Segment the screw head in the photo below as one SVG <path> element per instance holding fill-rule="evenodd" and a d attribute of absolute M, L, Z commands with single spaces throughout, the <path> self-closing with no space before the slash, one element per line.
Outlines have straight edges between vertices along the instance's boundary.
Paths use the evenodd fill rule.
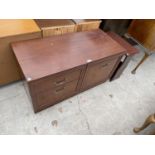
<path fill-rule="evenodd" d="M 33 78 L 29 77 L 28 76 L 27 81 L 31 81 L 32 79 Z"/>
<path fill-rule="evenodd" d="M 92 62 L 92 61 L 93 60 L 89 59 L 86 61 L 87 63 Z"/>

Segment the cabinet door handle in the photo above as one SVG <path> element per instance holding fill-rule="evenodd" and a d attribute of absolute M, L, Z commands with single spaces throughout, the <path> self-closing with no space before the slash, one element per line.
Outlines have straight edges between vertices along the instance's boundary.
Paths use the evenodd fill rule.
<path fill-rule="evenodd" d="M 63 80 L 57 81 L 54 83 L 57 85 L 61 85 L 65 83 L 65 77 Z"/>
<path fill-rule="evenodd" d="M 106 64 L 101 65 L 102 68 L 108 66 L 107 62 Z"/>
<path fill-rule="evenodd" d="M 56 89 L 55 92 L 58 93 L 64 90 L 64 87 L 58 89 Z"/>

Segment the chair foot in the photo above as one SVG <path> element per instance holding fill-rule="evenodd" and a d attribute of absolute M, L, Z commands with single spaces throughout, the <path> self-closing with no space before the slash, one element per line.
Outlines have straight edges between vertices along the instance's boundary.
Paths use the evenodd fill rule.
<path fill-rule="evenodd" d="M 148 117 L 147 118 L 142 126 L 138 128 L 134 128 L 133 130 L 136 134 L 137 133 L 143 130 L 150 125 L 150 124 L 155 123 L 155 114 L 153 114 Z"/>
<path fill-rule="evenodd" d="M 136 133 L 140 132 L 142 130 L 139 128 L 135 128 L 132 130 Z"/>
<path fill-rule="evenodd" d="M 132 74 L 136 74 L 136 70 L 135 69 L 131 71 Z"/>
<path fill-rule="evenodd" d="M 138 64 L 137 65 L 131 72 L 132 74 L 136 74 L 136 71 L 139 67 L 149 56 L 149 54 L 145 53 L 145 54 Z"/>

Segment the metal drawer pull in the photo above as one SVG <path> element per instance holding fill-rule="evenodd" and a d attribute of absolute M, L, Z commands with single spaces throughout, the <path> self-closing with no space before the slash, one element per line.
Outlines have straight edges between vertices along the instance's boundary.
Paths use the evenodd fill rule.
<path fill-rule="evenodd" d="M 100 67 L 105 67 L 109 65 L 106 63 L 107 64 L 104 64 Z"/>
<path fill-rule="evenodd" d="M 56 89 L 55 92 L 58 93 L 64 90 L 64 87 L 63 87 L 59 89 Z"/>
<path fill-rule="evenodd" d="M 56 85 L 60 85 L 65 83 L 65 77 L 63 80 L 55 82 Z"/>

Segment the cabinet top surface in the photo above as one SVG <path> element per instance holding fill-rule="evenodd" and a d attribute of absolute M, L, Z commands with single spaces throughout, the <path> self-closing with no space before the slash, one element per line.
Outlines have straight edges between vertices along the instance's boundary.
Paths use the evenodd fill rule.
<path fill-rule="evenodd" d="M 69 19 L 35 19 L 35 21 L 38 25 L 40 28 L 51 27 L 59 26 L 74 25 L 73 21 Z"/>
<path fill-rule="evenodd" d="M 101 20 L 99 19 L 73 19 L 73 21 L 77 24 L 81 24 L 91 22 L 101 22 Z"/>
<path fill-rule="evenodd" d="M 16 57 L 22 70 L 24 74 L 26 79 L 36 80 L 37 79 L 54 74 L 67 70 L 86 64 L 91 61 L 96 61 L 108 57 L 120 54 L 124 54 L 126 52 L 124 48 L 115 41 L 105 33 L 101 30 L 94 30 L 90 31 L 75 33 L 65 34 L 61 36 L 54 36 L 41 39 L 36 39 L 12 43 L 12 47 Z"/>
<path fill-rule="evenodd" d="M 35 20 L 27 19 L 22 19 L 24 20 L 18 19 L 0 19 L 0 38 L 16 35 L 24 34 L 28 33 L 39 32 L 40 30 L 40 29 L 34 21 Z"/>
<path fill-rule="evenodd" d="M 107 34 L 115 40 L 122 46 L 126 49 L 129 55 L 132 55 L 138 53 L 138 49 L 131 45 L 121 37 L 120 36 L 113 32 L 107 32 Z"/>

